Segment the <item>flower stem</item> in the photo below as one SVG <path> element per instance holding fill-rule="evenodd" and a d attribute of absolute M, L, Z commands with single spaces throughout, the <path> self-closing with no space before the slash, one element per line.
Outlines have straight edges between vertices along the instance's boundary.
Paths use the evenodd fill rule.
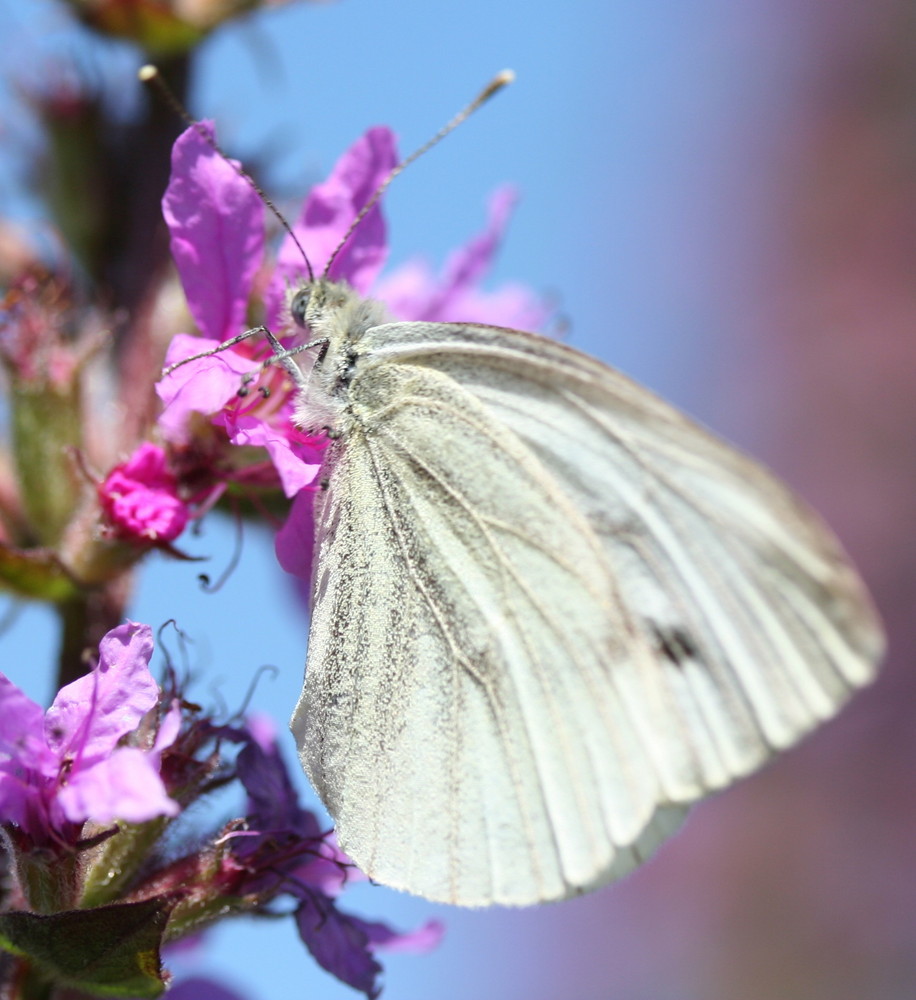
<path fill-rule="evenodd" d="M 125 608 L 131 585 L 131 577 L 126 573 L 106 586 L 86 591 L 71 600 L 57 605 L 62 628 L 57 684 L 61 687 L 83 675 L 92 667 L 99 642 L 108 631 L 122 622 Z"/>

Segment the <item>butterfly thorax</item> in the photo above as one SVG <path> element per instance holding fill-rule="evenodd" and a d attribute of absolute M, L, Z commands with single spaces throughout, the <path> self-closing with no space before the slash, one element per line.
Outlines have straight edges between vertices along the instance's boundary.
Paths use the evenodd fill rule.
<path fill-rule="evenodd" d="M 360 342 L 367 331 L 390 320 L 384 305 L 377 301 L 363 298 L 345 282 L 337 283 L 321 278 L 303 285 L 290 295 L 289 308 L 293 321 L 307 332 L 309 343 L 315 344 L 315 350 L 302 352 L 297 358 L 303 375 L 302 390 L 296 406 L 296 421 L 302 428 L 311 429 L 324 426 L 337 429 L 348 406 L 348 390 L 360 352 Z"/>

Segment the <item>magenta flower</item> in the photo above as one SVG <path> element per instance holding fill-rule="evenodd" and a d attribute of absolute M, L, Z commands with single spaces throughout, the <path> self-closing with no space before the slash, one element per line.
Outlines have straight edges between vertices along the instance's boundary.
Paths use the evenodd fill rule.
<path fill-rule="evenodd" d="M 176 704 L 166 715 L 150 748 L 120 744 L 160 702 L 160 691 L 148 668 L 153 646 L 150 627 L 129 622 L 109 632 L 100 643 L 98 664 L 91 672 L 61 689 L 47 713 L 0 673 L 0 820 L 16 824 L 37 843 L 63 838 L 75 839 L 84 820 L 106 825 L 117 819 L 135 823 L 178 813 L 178 804 L 168 797 L 159 773 L 161 752 L 176 738 L 181 715 Z"/>
<path fill-rule="evenodd" d="M 115 466 L 98 487 L 99 501 L 114 532 L 121 538 L 144 543 L 167 543 L 178 537 L 184 529 L 190 516 L 187 504 L 177 495 L 177 477 L 167 468 L 165 451 L 161 448 L 148 442 L 140 445 L 127 461 Z"/>
<path fill-rule="evenodd" d="M 208 349 L 244 330 L 246 311 L 256 275 L 262 264 L 264 231 L 264 205 L 252 188 L 192 127 L 174 143 L 171 180 L 163 201 L 163 211 L 170 230 L 172 250 L 190 310 L 204 338 L 181 335 L 173 340 L 166 358 L 167 365 Z M 241 342 L 236 348 L 183 365 L 159 383 L 157 390 L 165 405 L 158 424 L 167 440 L 177 444 L 187 444 L 194 413 L 205 414 L 224 429 L 230 444 L 263 447 L 268 453 L 286 496 L 294 496 L 314 480 L 326 440 L 302 434 L 292 423 L 293 402 L 282 372 L 274 366 L 262 369 L 261 362 L 271 356 L 262 340 Z M 244 391 L 245 378 L 253 376 L 255 381 Z"/>
<path fill-rule="evenodd" d="M 212 124 L 205 122 L 198 127 L 186 130 L 173 146 L 171 178 L 162 202 L 163 213 L 170 231 L 172 254 L 179 271 L 190 311 L 202 335 L 219 341 L 227 339 L 242 330 L 254 277 L 261 263 L 264 239 L 263 203 L 251 185 L 241 178 L 234 167 L 216 154 L 200 133 L 200 128 L 213 135 Z"/>
<path fill-rule="evenodd" d="M 323 274 L 331 257 L 359 212 L 398 162 L 394 135 L 388 128 L 378 127 L 368 130 L 338 161 L 326 181 L 311 190 L 293 230 L 316 275 Z M 387 258 L 387 230 L 380 204 L 376 204 L 360 224 L 331 264 L 327 277 L 335 281 L 344 281 L 361 294 L 368 295 Z M 287 288 L 299 284 L 308 277 L 308 271 L 299 248 L 288 235 L 281 244 L 274 273 L 267 295 L 267 323 L 275 325 L 283 319 L 281 315 Z"/>
<path fill-rule="evenodd" d="M 539 330 L 549 318 L 551 311 L 546 302 L 521 283 L 508 283 L 491 292 L 482 289 L 479 284 L 491 267 L 518 196 L 513 187 L 503 186 L 490 197 L 488 222 L 485 229 L 449 257 L 437 278 L 425 260 L 416 259 L 405 264 L 377 283 L 373 296 L 384 301 L 396 317 L 431 322 L 474 322 L 526 330 Z"/>
<path fill-rule="evenodd" d="M 264 205 L 251 187 L 194 129 L 188 129 L 174 144 L 172 177 L 163 204 L 174 255 L 191 311 L 203 337 L 179 336 L 172 341 L 166 360 L 169 365 L 214 347 L 244 330 L 249 300 L 263 262 Z M 196 415 L 205 414 L 213 425 L 224 429 L 229 443 L 265 448 L 285 495 L 297 498 L 285 528 L 277 538 L 278 558 L 289 572 L 307 579 L 311 512 L 311 495 L 327 438 L 306 435 L 293 424 L 293 390 L 280 366 L 262 364 L 272 356 L 261 338 L 251 338 L 219 353 L 184 364 L 161 381 L 157 389 L 165 407 L 158 423 L 166 439 L 180 446 L 191 442 Z M 522 286 L 507 285 L 492 293 L 481 290 L 480 283 L 493 260 L 516 197 L 506 187 L 493 195 L 486 229 L 453 255 L 437 278 L 425 264 L 416 260 L 380 280 L 387 253 L 386 228 L 380 204 L 372 208 L 333 259 L 328 276 L 387 302 L 397 318 L 408 320 L 456 320 L 536 328 L 547 319 L 549 307 Z M 358 213 L 398 161 L 393 134 L 385 127 L 369 129 L 338 161 L 327 180 L 311 190 L 293 230 L 316 275 L 322 273 Z M 264 297 L 264 317 L 271 329 L 280 329 L 288 288 L 308 279 L 308 270 L 299 248 L 289 235 L 282 242 Z"/>

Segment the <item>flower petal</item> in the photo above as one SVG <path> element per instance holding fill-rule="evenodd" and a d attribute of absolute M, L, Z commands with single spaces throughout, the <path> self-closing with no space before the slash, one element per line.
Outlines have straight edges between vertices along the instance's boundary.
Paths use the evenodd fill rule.
<path fill-rule="evenodd" d="M 160 755 L 163 751 L 174 743 L 179 733 L 182 721 L 181 704 L 177 698 L 173 699 L 169 710 L 161 720 L 154 744 L 149 754 Z"/>
<path fill-rule="evenodd" d="M 313 549 L 314 545 L 314 493 L 310 490 L 302 490 L 296 495 L 284 525 L 279 530 L 275 538 L 275 552 L 279 563 L 286 572 L 309 583 L 311 579 Z"/>
<path fill-rule="evenodd" d="M 175 142 L 172 153 L 172 173 L 162 204 L 164 216 L 170 230 L 172 255 L 177 265 L 189 308 L 201 332 L 222 341 L 239 332 L 243 323 L 254 275 L 261 262 L 264 238 L 264 206 L 253 186 L 238 174 L 235 161 L 227 161 L 214 150 L 201 134 L 201 128 L 213 137 L 213 123 L 201 122 L 185 131 Z"/>
<path fill-rule="evenodd" d="M 261 363 L 229 349 L 212 355 L 189 362 L 176 369 L 157 383 L 156 390 L 165 407 L 156 421 L 165 438 L 176 443 L 185 443 L 188 435 L 188 425 L 192 413 L 212 414 L 219 413 L 228 402 L 237 396 L 243 377 L 260 369 Z M 216 347 L 219 341 L 179 333 L 171 342 L 166 359 L 168 365 Z"/>
<path fill-rule="evenodd" d="M 507 283 L 490 292 L 470 288 L 463 294 L 454 296 L 449 307 L 452 316 L 462 322 L 471 322 L 531 331 L 541 329 L 554 311 L 549 303 L 535 295 L 529 288 L 519 283 Z"/>
<path fill-rule="evenodd" d="M 140 543 L 171 542 L 182 533 L 190 517 L 189 509 L 180 499 L 162 490 L 152 490 L 126 480 L 121 486 L 129 485 L 133 488 L 123 490 L 120 495 L 109 502 L 103 501 L 103 506 L 120 536 Z"/>
<path fill-rule="evenodd" d="M 144 544 L 173 541 L 182 532 L 190 516 L 189 507 L 177 496 L 177 479 L 167 467 L 165 450 L 149 442 L 145 442 L 139 446 L 128 460 L 114 467 L 98 488 L 99 501 L 111 524 L 121 537 Z"/>
<path fill-rule="evenodd" d="M 56 756 L 48 750 L 44 736 L 44 710 L 0 672 L 0 760 L 6 757 L 26 767 L 44 769 L 47 765 L 56 770 Z"/>
<path fill-rule="evenodd" d="M 517 200 L 517 193 L 513 187 L 507 185 L 499 188 L 490 196 L 488 207 L 488 218 L 486 228 L 464 246 L 450 255 L 443 270 L 443 283 L 445 294 L 471 288 L 480 282 L 492 265 Z"/>
<path fill-rule="evenodd" d="M 540 328 L 552 312 L 546 303 L 520 284 L 503 285 L 493 292 L 483 292 L 478 285 L 492 265 L 516 200 L 515 190 L 507 186 L 497 190 L 490 198 L 487 227 L 448 258 L 440 277 L 434 276 L 425 261 L 413 260 L 397 269 L 376 286 L 374 295 L 388 305 L 392 313 L 400 319 L 434 322 L 446 321 L 480 322 L 529 330 Z"/>
<path fill-rule="evenodd" d="M 290 425 L 276 427 L 256 417 L 246 416 L 237 417 L 233 414 L 223 414 L 215 421 L 226 426 L 231 442 L 236 445 L 260 446 L 266 449 L 279 476 L 286 497 L 294 496 L 313 482 L 320 468 L 320 457 L 311 441 L 299 441 L 300 433 Z"/>
<path fill-rule="evenodd" d="M 78 822 L 88 819 L 104 824 L 119 820 L 135 823 L 145 822 L 158 816 L 173 816 L 178 814 L 180 805 L 168 796 L 158 771 L 158 764 L 137 747 L 119 747 L 110 756 L 74 773 L 57 795 L 57 801 L 64 815 L 71 821 Z"/>
<path fill-rule="evenodd" d="M 316 888 L 325 896 L 336 898 L 346 886 L 359 882 L 364 882 L 369 879 L 338 846 L 333 831 L 327 835 L 316 845 L 315 852 L 309 859 L 291 872 L 292 877 L 304 885 Z"/>
<path fill-rule="evenodd" d="M 296 793 L 275 743 L 263 746 L 252 737 L 238 754 L 237 765 L 238 776 L 249 797 L 248 812 L 252 827 L 265 831 L 276 831 L 297 828 L 302 811 L 298 803 Z M 316 822 L 313 833 L 318 836 L 319 830 Z"/>
<path fill-rule="evenodd" d="M 248 1000 L 246 996 L 232 990 L 218 982 L 201 977 L 189 977 L 181 980 L 169 988 L 167 995 L 167 1000 Z"/>
<path fill-rule="evenodd" d="M 444 926 L 440 921 L 431 920 L 414 931 L 402 933 L 395 931 L 384 923 L 364 921 L 359 918 L 350 918 L 363 929 L 369 940 L 370 948 L 383 950 L 395 953 L 404 953 L 419 954 L 428 952 L 439 945 L 444 935 Z"/>
<path fill-rule="evenodd" d="M 48 746 L 61 757 L 74 757 L 73 773 L 107 755 L 114 749 L 121 737 L 134 730 L 142 718 L 159 700 L 159 688 L 147 667 L 154 648 L 150 626 L 128 622 L 108 632 L 100 643 L 98 664 L 92 672 L 67 685 L 59 691 L 45 717 L 44 726 Z"/>
<path fill-rule="evenodd" d="M 164 449 L 150 442 L 143 442 L 135 450 L 127 460 L 121 466 L 124 474 L 132 479 L 142 482 L 149 486 L 157 486 L 173 488 L 175 484 L 175 477 L 168 468 Z"/>
<path fill-rule="evenodd" d="M 380 991 L 377 980 L 382 968 L 372 955 L 368 936 L 357 920 L 337 910 L 332 901 L 318 893 L 304 892 L 295 916 L 300 936 L 317 962 L 343 982 L 365 993 L 370 999 L 378 996 Z"/>
<path fill-rule="evenodd" d="M 300 218 L 293 228 L 316 276 L 322 274 L 333 252 L 360 211 L 398 162 L 394 133 L 384 127 L 368 129 L 338 161 L 325 182 L 314 187 L 307 198 Z M 345 280 L 357 291 L 366 293 L 383 265 L 387 254 L 386 228 L 380 205 L 376 205 L 362 221 L 335 259 L 328 276 L 333 281 Z M 268 294 L 268 324 L 276 324 L 287 287 L 299 284 L 308 274 L 300 250 L 288 235 L 278 254 L 277 267 Z"/>
<path fill-rule="evenodd" d="M 32 781 L 26 780 L 18 774 L 6 772 L 6 768 L 10 766 L 8 762 L 0 765 L 0 822 L 11 822 L 30 832 L 36 832 L 44 828 L 45 824 L 43 820 L 31 821 L 42 810 L 42 797 L 38 787 Z"/>

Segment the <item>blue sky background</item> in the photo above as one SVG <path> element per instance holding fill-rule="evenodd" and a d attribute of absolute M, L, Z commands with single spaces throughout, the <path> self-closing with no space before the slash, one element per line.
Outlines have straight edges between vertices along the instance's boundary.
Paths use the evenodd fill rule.
<path fill-rule="evenodd" d="M 800 6 L 767 1 L 586 0 L 565 4 L 472 0 L 457 4 L 342 0 L 326 4 L 298 4 L 229 25 L 208 40 L 199 58 L 191 111 L 216 120 L 226 150 L 244 162 L 270 151 L 266 186 L 292 196 L 323 176 L 343 149 L 368 125 L 388 123 L 400 134 L 405 154 L 425 140 L 503 66 L 516 70 L 518 82 L 397 181 L 385 201 L 394 263 L 420 252 L 437 263 L 482 226 L 487 194 L 505 180 L 516 184 L 523 195 L 493 278 L 520 280 L 558 300 L 570 343 L 617 365 L 748 447 L 763 450 L 779 413 L 763 414 L 763 381 L 737 380 L 730 373 L 765 363 L 766 285 L 779 250 L 778 211 L 819 52 L 815 27 Z M 685 831 L 657 860 L 624 882 L 582 900 L 527 911 L 465 912 L 439 907 L 380 888 L 360 886 L 347 895 L 352 907 L 407 928 L 434 916 L 447 922 L 447 938 L 434 955 L 386 959 L 389 1000 L 608 998 L 691 1000 L 711 943 L 690 920 L 689 907 L 667 905 L 666 883 L 702 886 L 729 877 L 703 847 L 707 833 L 729 819 L 719 799 L 698 809 Z M 196 639 L 202 677 L 196 700 L 217 694 L 231 708 L 240 703 L 259 664 L 276 664 L 280 676 L 260 681 L 252 706 L 273 715 L 282 731 L 300 686 L 308 623 L 273 560 L 269 536 L 249 531 L 241 566 L 215 597 L 199 592 L 196 567 L 153 560 L 141 579 L 131 614 L 154 625 L 174 616 Z M 218 929 L 201 965 L 255 1000 L 355 996 L 320 971 L 296 941 L 291 924 L 259 925 L 243 921 Z M 25 608 L 14 631 L 3 637 L 3 668 L 38 700 L 48 700 L 50 681 L 34 667 L 51 661 L 50 618 L 39 609 Z M 72 46 L 48 4 L 1 0 L 0 30 L 12 71 L 14 53 Z M 232 530 L 213 517 L 187 549 L 216 553 L 214 576 L 228 560 Z M 129 90 L 133 56 L 109 52 Z M 0 189 L 17 206 L 14 183 L 7 175 Z"/>

